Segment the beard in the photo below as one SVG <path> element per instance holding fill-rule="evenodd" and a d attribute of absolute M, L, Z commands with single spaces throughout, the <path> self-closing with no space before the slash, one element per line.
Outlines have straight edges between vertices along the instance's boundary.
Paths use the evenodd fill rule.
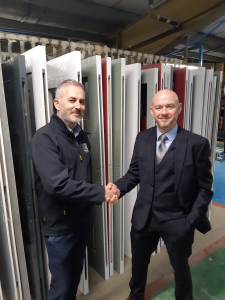
<path fill-rule="evenodd" d="M 81 120 L 83 116 L 83 112 L 81 110 L 75 109 L 72 111 L 71 112 L 67 110 L 63 110 L 65 109 L 60 105 L 59 116 L 63 121 L 70 124 L 75 127 L 77 123 L 79 123 Z M 73 113 L 79 114 L 80 116 L 80 117 L 73 115 Z"/>
<path fill-rule="evenodd" d="M 160 122 L 160 120 L 157 120 L 156 122 L 158 127 L 164 129 L 165 128 L 169 128 L 174 121 L 173 119 L 171 120 L 167 123 Z"/>

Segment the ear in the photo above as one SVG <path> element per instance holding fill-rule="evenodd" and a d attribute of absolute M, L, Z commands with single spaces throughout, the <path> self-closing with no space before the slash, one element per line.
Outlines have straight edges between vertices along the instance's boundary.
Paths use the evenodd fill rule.
<path fill-rule="evenodd" d="M 182 103 L 179 103 L 179 109 L 178 116 L 181 112 L 182 110 Z"/>
<path fill-rule="evenodd" d="M 58 99 L 54 99 L 53 102 L 55 107 L 58 112 L 59 110 L 59 104 L 60 106 L 59 101 Z"/>
<path fill-rule="evenodd" d="M 154 117 L 154 114 L 153 109 L 154 108 L 150 107 L 150 111 L 152 116 Z"/>

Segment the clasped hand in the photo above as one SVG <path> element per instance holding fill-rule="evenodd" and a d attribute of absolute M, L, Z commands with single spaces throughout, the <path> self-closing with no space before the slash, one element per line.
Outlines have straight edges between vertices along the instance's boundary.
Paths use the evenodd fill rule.
<path fill-rule="evenodd" d="M 105 185 L 105 197 L 104 201 L 105 201 L 110 204 L 117 204 L 120 194 L 120 191 L 115 184 L 111 183 L 108 183 L 106 187 Z"/>

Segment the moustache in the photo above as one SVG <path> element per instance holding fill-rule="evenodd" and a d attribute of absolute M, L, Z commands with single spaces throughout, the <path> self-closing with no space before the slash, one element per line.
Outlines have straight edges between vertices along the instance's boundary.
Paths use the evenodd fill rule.
<path fill-rule="evenodd" d="M 77 114 L 82 115 L 82 114 L 81 110 L 77 109 L 76 108 L 73 112 L 72 110 L 72 113 L 76 113 Z"/>

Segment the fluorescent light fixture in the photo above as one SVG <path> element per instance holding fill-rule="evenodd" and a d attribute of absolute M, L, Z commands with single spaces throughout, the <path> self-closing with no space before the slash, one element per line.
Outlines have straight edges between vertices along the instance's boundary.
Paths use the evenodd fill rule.
<path fill-rule="evenodd" d="M 190 66 L 184 65 L 180 65 L 180 68 L 188 67 L 187 68 L 192 70 L 197 69 L 199 68 L 196 66 Z"/>

